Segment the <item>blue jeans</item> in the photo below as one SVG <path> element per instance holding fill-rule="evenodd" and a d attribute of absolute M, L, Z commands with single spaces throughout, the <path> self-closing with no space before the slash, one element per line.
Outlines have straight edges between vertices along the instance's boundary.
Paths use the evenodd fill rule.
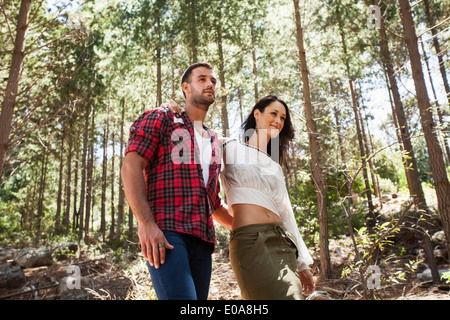
<path fill-rule="evenodd" d="M 211 249 L 211 245 L 197 237 L 170 231 L 162 230 L 166 238 L 171 245 L 174 246 L 174 249 L 166 249 L 166 258 L 164 264 L 160 265 L 159 269 L 154 268 L 147 262 L 147 264 L 155 291 L 159 300 L 207 300 L 208 297 L 212 266 Z"/>

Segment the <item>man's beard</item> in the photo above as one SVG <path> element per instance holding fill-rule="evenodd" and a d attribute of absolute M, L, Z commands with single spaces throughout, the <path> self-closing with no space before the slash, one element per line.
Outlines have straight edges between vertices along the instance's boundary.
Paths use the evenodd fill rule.
<path fill-rule="evenodd" d="M 194 104 L 197 108 L 201 108 L 203 110 L 208 111 L 210 105 L 215 102 L 215 97 L 206 97 L 202 95 L 199 96 L 193 99 Z"/>

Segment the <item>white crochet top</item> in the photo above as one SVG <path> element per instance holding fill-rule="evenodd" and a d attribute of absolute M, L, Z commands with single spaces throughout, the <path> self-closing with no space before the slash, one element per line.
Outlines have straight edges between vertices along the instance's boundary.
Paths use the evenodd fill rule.
<path fill-rule="evenodd" d="M 298 271 L 308 269 L 313 260 L 299 232 L 295 219 L 291 204 L 284 181 L 284 176 L 280 165 L 271 159 L 269 155 L 263 151 L 257 148 L 237 141 L 233 140 L 227 140 L 223 145 L 223 171 L 221 175 L 223 189 L 226 195 L 228 207 L 230 207 L 234 204 L 254 204 L 264 207 L 280 216 L 287 231 L 291 233 L 295 238 L 298 251 Z"/>

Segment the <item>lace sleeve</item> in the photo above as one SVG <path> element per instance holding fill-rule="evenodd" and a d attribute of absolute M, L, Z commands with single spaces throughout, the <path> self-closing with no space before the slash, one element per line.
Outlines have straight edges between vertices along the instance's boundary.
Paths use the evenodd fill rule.
<path fill-rule="evenodd" d="M 282 219 L 284 223 L 286 230 L 290 232 L 295 238 L 298 252 L 298 258 L 297 260 L 298 270 L 301 271 L 309 268 L 310 265 L 313 264 L 313 260 L 305 243 L 299 231 L 294 215 L 289 197 L 286 189 L 286 194 L 284 203 L 284 207 L 282 213 Z"/>

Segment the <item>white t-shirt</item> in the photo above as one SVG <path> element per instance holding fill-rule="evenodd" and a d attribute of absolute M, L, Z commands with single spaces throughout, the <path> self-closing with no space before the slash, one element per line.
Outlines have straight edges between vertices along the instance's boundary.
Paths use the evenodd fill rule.
<path fill-rule="evenodd" d="M 195 129 L 194 128 L 196 141 L 199 147 L 200 157 L 200 162 L 202 167 L 204 183 L 206 188 L 209 178 L 209 168 L 211 163 L 212 157 L 212 149 L 211 138 L 205 138 Z"/>

